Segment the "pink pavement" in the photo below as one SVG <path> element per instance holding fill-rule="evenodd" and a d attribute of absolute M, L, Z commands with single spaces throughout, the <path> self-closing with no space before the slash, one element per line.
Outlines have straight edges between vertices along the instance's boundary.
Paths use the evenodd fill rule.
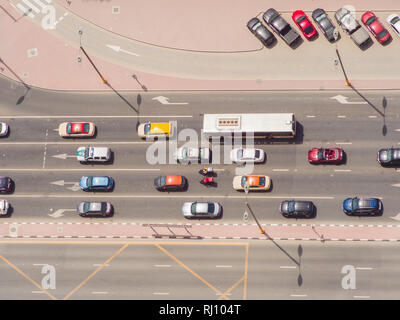
<path fill-rule="evenodd" d="M 200 2 L 172 0 L 167 2 L 140 2 L 136 0 L 94 1 L 66 1 L 58 0 L 58 2 L 80 16 L 116 33 L 124 31 L 125 36 L 160 45 L 189 49 L 217 51 L 252 50 L 258 44 L 243 26 L 248 17 L 265 10 L 265 2 L 259 0 L 249 3 L 244 1 L 222 0 L 216 4 L 210 0 Z M 68 46 L 24 17 L 15 22 L 8 13 L 18 16 L 8 2 L 3 1 L 0 13 L 0 38 L 4 39 L 0 48 L 0 74 L 30 86 L 55 90 L 111 90 L 109 86 L 103 83 L 84 56 L 81 63 L 77 63 L 78 49 Z M 94 63 L 100 66 L 101 72 L 111 86 L 118 90 L 290 90 L 294 89 L 301 90 L 348 89 L 344 80 L 265 80 L 261 81 L 245 80 L 201 80 L 170 77 L 127 69 L 92 56 Z M 377 82 L 373 80 L 352 80 L 353 86 L 359 89 L 400 89 L 400 79 L 390 79 Z M 198 31 L 194 41 L 186 36 L 177 37 L 177 30 L 187 23 Z M 269 1 L 268 6 L 275 7 L 279 10 L 289 10 L 295 1 L 275 1 Z M 373 5 L 375 9 L 399 8 L 400 2 L 387 0 Z M 373 1 L 367 0 L 353 1 L 355 7 L 363 10 L 372 5 Z M 337 3 L 333 6 L 329 1 L 319 1 L 319 6 L 329 10 L 334 10 L 342 4 Z M 117 18 L 110 18 L 112 6 L 118 6 L 122 8 Z M 314 2 L 309 0 L 301 3 L 304 10 L 315 8 Z M 32 49 L 37 49 L 37 55 L 29 57 L 28 53 Z M 148 15 L 152 17 L 151 21 L 144 20 Z M 229 21 L 242 21 L 238 23 L 223 23 Z M 131 77 L 134 72 L 137 77 L 137 81 Z M 151 28 L 142 27 L 150 22 Z M 234 25 L 237 30 L 229 29 Z"/>
<path fill-rule="evenodd" d="M 155 238 L 178 239 L 230 239 L 253 240 L 307 240 L 330 241 L 390 241 L 395 242 L 400 241 L 400 225 L 315 225 L 265 224 L 261 224 L 265 232 L 264 235 L 255 224 L 180 224 L 156 224 L 126 223 L 26 223 L 19 222 L 10 223 L 0 223 L 0 238 L 4 239 L 15 238 L 76 238 L 151 239 Z"/>

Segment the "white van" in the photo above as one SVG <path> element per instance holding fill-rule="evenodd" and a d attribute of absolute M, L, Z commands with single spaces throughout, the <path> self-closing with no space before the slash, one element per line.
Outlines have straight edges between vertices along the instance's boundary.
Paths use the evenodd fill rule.
<path fill-rule="evenodd" d="M 77 160 L 81 162 L 106 162 L 110 160 L 111 158 L 111 149 L 107 147 L 79 147 L 77 150 L 76 154 L 77 156 Z"/>

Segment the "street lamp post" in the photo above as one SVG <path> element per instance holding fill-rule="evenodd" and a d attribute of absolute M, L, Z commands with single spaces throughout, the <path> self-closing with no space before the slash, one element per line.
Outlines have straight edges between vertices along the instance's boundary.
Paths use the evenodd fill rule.
<path fill-rule="evenodd" d="M 244 189 L 246 196 L 246 203 L 245 203 L 251 214 L 254 219 L 260 230 L 261 234 L 265 234 L 265 231 L 261 226 L 256 217 L 249 204 L 247 200 L 247 195 L 249 191 L 249 186 L 247 181 L 245 181 L 244 188 Z"/>

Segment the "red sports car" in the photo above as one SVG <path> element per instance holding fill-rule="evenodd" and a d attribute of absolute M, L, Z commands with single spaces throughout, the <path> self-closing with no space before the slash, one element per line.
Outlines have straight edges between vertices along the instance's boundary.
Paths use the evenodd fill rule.
<path fill-rule="evenodd" d="M 344 153 L 342 149 L 338 148 L 334 148 L 330 149 L 326 148 L 314 148 L 308 151 L 308 161 L 313 164 L 326 163 L 340 163 L 343 161 L 343 157 Z"/>
<path fill-rule="evenodd" d="M 293 12 L 292 17 L 293 20 L 302 32 L 303 34 L 307 39 L 311 39 L 317 35 L 318 33 L 317 31 L 308 18 L 304 12 L 305 11 L 299 10 L 295 10 L 297 11 Z"/>
<path fill-rule="evenodd" d="M 384 43 L 391 39 L 391 36 L 387 29 L 380 23 L 374 13 L 370 11 L 368 11 L 363 14 L 361 19 L 364 24 L 367 28 L 375 37 L 380 43 Z"/>

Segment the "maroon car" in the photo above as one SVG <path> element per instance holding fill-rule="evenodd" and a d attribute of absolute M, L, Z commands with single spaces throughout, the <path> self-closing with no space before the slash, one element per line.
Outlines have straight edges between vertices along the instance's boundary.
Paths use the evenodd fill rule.
<path fill-rule="evenodd" d="M 6 193 L 10 193 L 12 190 L 12 182 L 11 178 L 3 176 L 0 176 L 0 192 Z"/>
<path fill-rule="evenodd" d="M 375 37 L 381 44 L 385 43 L 391 39 L 391 36 L 387 29 L 380 23 L 374 13 L 370 11 L 368 11 L 363 14 L 361 19 L 364 24 L 367 28 Z"/>
<path fill-rule="evenodd" d="M 313 164 L 328 163 L 340 163 L 342 162 L 344 157 L 344 153 L 342 149 L 338 148 L 314 148 L 308 151 L 308 159 L 309 163 Z"/>

